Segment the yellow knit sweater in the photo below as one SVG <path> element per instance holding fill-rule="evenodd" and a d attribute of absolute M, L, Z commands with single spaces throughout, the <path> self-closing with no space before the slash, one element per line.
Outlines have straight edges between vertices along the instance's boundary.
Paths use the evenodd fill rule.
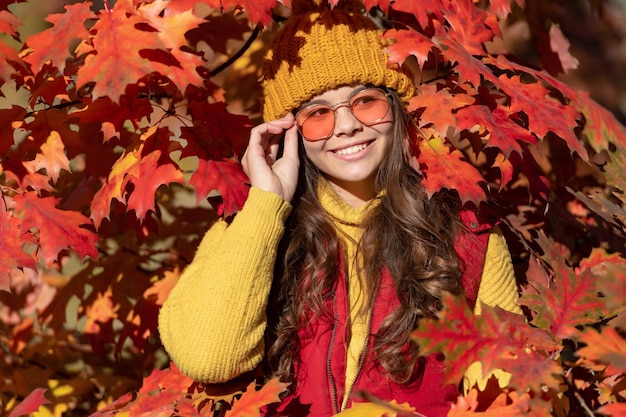
<path fill-rule="evenodd" d="M 243 208 L 230 225 L 222 221 L 215 223 L 202 240 L 193 261 L 186 269 L 161 309 L 159 317 L 159 328 L 162 341 L 171 358 L 182 372 L 197 380 L 212 383 L 224 382 L 253 369 L 261 362 L 264 352 L 265 311 L 272 280 L 277 246 L 283 234 L 285 221 L 292 207 L 277 195 L 253 187 Z M 518 312 L 516 286 L 509 254 L 502 234 L 491 233 L 483 276 L 478 294 L 477 314 L 482 303 Z M 366 338 L 367 317 L 356 313 L 364 297 L 359 297 L 358 280 L 355 276 L 354 262 L 348 261 L 349 271 L 352 335 L 349 349 L 347 382 L 356 377 L 357 360 Z M 333 216 L 358 223 L 369 205 L 355 211 L 323 186 L 320 195 L 322 204 Z M 351 239 L 344 239 L 348 260 L 354 259 L 354 243 L 360 235 L 359 228 L 338 223 L 338 231 Z M 467 383 L 481 380 L 481 369 L 468 370 Z"/>

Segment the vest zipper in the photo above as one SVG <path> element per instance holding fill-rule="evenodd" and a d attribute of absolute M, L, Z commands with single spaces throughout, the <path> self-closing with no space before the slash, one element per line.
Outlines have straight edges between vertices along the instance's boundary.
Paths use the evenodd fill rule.
<path fill-rule="evenodd" d="M 331 397 L 333 410 L 333 414 L 339 414 L 339 407 L 337 398 L 337 394 L 336 383 L 334 378 L 332 374 L 331 361 L 332 353 L 335 341 L 337 329 L 338 318 L 338 314 L 336 311 L 335 314 L 332 333 L 331 336 L 330 346 L 328 351 L 327 362 L 327 371 L 330 384 L 331 392 Z"/>
<path fill-rule="evenodd" d="M 347 403 L 347 399 L 350 397 L 362 370 L 365 362 L 365 358 L 367 357 L 369 341 L 369 336 L 371 332 L 371 327 L 372 317 L 373 311 L 370 311 L 368 320 L 367 331 L 368 335 L 366 338 L 364 347 L 360 355 L 359 360 L 358 368 L 355 377 L 351 383 L 350 387 L 345 392 L 344 402 L 342 403 L 341 412 L 345 409 L 343 403 L 348 404 Z"/>

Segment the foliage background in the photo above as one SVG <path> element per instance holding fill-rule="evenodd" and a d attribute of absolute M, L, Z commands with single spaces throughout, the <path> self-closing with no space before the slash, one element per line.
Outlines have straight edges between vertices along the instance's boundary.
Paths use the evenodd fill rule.
<path fill-rule="evenodd" d="M 210 415 L 220 394 L 185 378 L 170 366 L 155 329 L 158 309 L 194 252 L 201 236 L 218 215 L 232 216 L 246 196 L 245 180 L 235 163 L 246 144 L 248 128 L 259 120 L 258 66 L 273 26 L 289 14 L 289 2 L 243 0 L 76 2 L 1 2 L 0 13 L 0 183 L 2 200 L 0 271 L 0 416 L 35 415 Z M 392 58 L 409 66 L 423 83 L 421 96 L 410 104 L 429 141 L 422 142 L 419 163 L 432 193 L 444 186 L 456 188 L 465 203 L 495 210 L 501 217 L 518 273 L 528 325 L 488 308 L 478 320 L 459 307 L 443 310 L 441 322 L 424 322 L 415 334 L 425 351 L 443 349 L 451 363 L 450 378 L 458 380 L 460 369 L 480 357 L 485 367 L 502 367 L 514 373 L 510 388 L 469 393 L 459 400 L 451 415 L 625 415 L 624 394 L 626 389 L 624 231 L 625 137 L 626 103 L 624 1 L 422 1 L 369 1 L 367 7 L 378 5 L 405 31 L 388 32 L 397 39 Z M 250 389 L 227 415 L 253 415 L 262 404 L 273 401 L 284 387 L 273 380 L 260 391 Z M 368 411 L 372 415 L 400 412 L 386 404 Z M 587 91 L 605 110 L 580 91 Z M 463 173 L 447 178 L 441 172 Z"/>

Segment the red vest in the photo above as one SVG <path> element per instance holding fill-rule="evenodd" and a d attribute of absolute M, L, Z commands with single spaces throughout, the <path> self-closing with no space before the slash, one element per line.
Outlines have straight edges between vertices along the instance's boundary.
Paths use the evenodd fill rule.
<path fill-rule="evenodd" d="M 299 359 L 295 365 L 296 381 L 296 390 L 282 402 L 277 410 L 267 412 L 267 416 L 327 417 L 339 412 L 346 391 L 345 380 L 347 351 L 348 309 L 347 284 L 343 275 L 336 286 L 330 306 L 334 318 L 319 317 L 299 332 L 301 346 Z M 444 366 L 442 357 L 435 354 L 419 360 L 423 371 L 421 377 L 407 384 L 397 384 L 384 372 L 374 357 L 373 338 L 370 335 L 363 365 L 351 391 L 352 397 L 361 391 L 365 391 L 384 401 L 395 400 L 399 403 L 408 403 L 420 413 L 428 417 L 444 417 L 459 393 L 457 385 L 442 386 Z M 454 244 L 464 265 L 462 281 L 468 303 L 474 306 L 482 273 L 489 233 L 461 233 Z M 380 287 L 375 296 L 371 321 L 371 334 L 376 334 L 383 320 L 400 305 L 392 278 L 388 272 L 383 272 Z M 461 219 L 475 232 L 485 232 L 491 225 L 480 225 L 471 212 L 464 212 Z"/>

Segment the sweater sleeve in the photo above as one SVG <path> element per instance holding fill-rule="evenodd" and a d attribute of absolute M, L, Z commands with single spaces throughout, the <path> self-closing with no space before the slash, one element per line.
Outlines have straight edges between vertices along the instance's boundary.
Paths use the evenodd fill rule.
<path fill-rule="evenodd" d="M 474 314 L 481 314 L 483 304 L 490 306 L 496 306 L 511 312 L 523 314 L 517 302 L 519 298 L 514 271 L 509 251 L 504 237 L 500 229 L 496 228 L 490 233 L 484 267 L 478 292 L 477 301 L 474 310 Z M 490 375 L 484 376 L 481 362 L 475 362 L 466 370 L 464 378 L 464 388 L 466 393 L 473 385 L 478 384 L 479 390 L 484 390 Z M 497 378 L 500 387 L 505 387 L 510 380 L 511 375 L 503 370 L 497 369 L 492 372 Z"/>
<path fill-rule="evenodd" d="M 163 344 L 170 357 L 182 372 L 197 380 L 212 383 L 224 382 L 253 369 L 260 363 L 264 354 L 264 333 L 267 322 L 265 312 L 272 280 L 277 247 L 284 230 L 284 223 L 292 207 L 277 195 L 253 187 L 244 206 L 229 226 L 221 220 L 214 224 L 204 237 L 191 264 L 187 267 L 165 302 L 159 314 L 159 330 Z"/>

